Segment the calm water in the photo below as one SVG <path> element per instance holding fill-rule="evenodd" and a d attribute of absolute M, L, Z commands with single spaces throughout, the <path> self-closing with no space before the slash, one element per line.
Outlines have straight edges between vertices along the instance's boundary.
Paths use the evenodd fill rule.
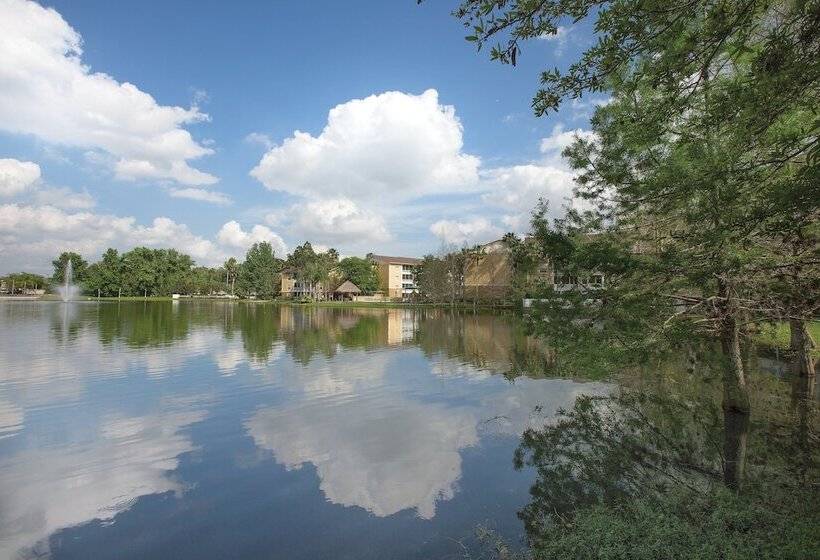
<path fill-rule="evenodd" d="M 548 356 L 510 317 L 389 309 L 321 309 L 211 303 L 110 303 L 0 302 L 0 558 L 51 556 L 55 558 L 460 558 L 473 544 L 476 525 L 490 526 L 512 542 L 520 542 L 524 531 L 515 513 L 527 503 L 533 472 L 513 469 L 512 457 L 522 431 L 533 423 L 547 421 L 559 407 L 571 407 L 579 393 L 606 393 L 607 385 L 539 377 Z"/>

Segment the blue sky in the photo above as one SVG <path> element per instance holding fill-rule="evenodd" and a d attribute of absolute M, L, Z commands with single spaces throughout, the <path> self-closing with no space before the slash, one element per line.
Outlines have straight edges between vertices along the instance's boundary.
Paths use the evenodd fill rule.
<path fill-rule="evenodd" d="M 527 212 L 542 194 L 557 208 L 571 192 L 572 178 L 558 154 L 575 133 L 583 134 L 596 99 L 566 105 L 558 114 L 536 120 L 529 108 L 541 68 L 566 65 L 591 39 L 583 28 L 565 29 L 558 37 L 528 42 L 517 69 L 494 63 L 463 39 L 464 29 L 450 13 L 456 2 L 268 2 L 241 2 L 231 6 L 215 1 L 136 2 L 0 0 L 0 125 L 0 272 L 22 269 L 47 271 L 52 257 L 63 249 L 77 250 L 93 260 L 108 246 L 126 249 L 134 245 L 176 246 L 204 264 L 217 264 L 230 255 L 240 256 L 252 241 L 269 240 L 281 254 L 307 239 L 321 246 L 335 246 L 342 254 L 389 253 L 420 255 L 439 250 L 443 243 L 458 245 L 488 241 L 509 230 L 525 231 Z"/>

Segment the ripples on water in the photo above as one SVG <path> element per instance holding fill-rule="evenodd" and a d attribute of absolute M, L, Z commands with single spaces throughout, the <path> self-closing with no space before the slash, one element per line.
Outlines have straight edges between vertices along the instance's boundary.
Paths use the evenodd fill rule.
<path fill-rule="evenodd" d="M 539 423 L 560 407 L 570 407 L 578 394 L 606 392 L 606 385 L 541 378 L 549 355 L 509 317 L 391 309 L 321 309 L 221 303 L 96 303 L 9 302 L 0 307 L 0 557 L 142 558 L 149 557 L 198 558 L 387 558 L 458 557 L 477 524 L 489 525 L 514 542 L 522 537 L 515 513 L 526 501 L 532 473 L 514 471 L 511 458 L 520 433 L 534 421 L 533 409 L 540 405 Z"/>

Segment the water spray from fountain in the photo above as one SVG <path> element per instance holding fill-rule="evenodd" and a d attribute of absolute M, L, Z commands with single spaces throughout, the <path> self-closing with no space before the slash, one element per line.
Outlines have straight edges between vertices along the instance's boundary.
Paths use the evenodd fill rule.
<path fill-rule="evenodd" d="M 78 292 L 77 286 L 73 285 L 73 262 L 69 259 L 65 267 L 64 274 L 64 283 L 58 290 L 61 296 L 63 302 L 68 302 L 76 296 Z"/>

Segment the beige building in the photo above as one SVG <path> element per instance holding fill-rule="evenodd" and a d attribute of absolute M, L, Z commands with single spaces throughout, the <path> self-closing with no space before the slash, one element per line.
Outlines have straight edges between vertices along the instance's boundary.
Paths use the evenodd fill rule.
<path fill-rule="evenodd" d="M 321 299 L 325 299 L 325 287 L 320 283 L 316 283 L 311 286 L 308 282 L 297 281 L 294 270 L 286 269 L 280 273 L 280 296 L 291 298 L 310 297 L 314 297 Z"/>
<path fill-rule="evenodd" d="M 387 345 L 399 345 L 413 341 L 419 324 L 418 315 L 415 310 L 409 309 L 386 309 L 387 322 Z"/>
<path fill-rule="evenodd" d="M 511 289 L 513 276 L 511 259 L 509 250 L 502 240 L 497 240 L 482 246 L 477 254 L 470 256 L 465 263 L 464 274 L 464 298 L 470 300 L 493 300 L 504 299 L 508 296 Z"/>
<path fill-rule="evenodd" d="M 417 292 L 414 269 L 422 261 L 416 258 L 383 256 L 379 255 L 372 255 L 371 259 L 376 264 L 379 280 L 379 288 L 389 299 L 408 299 Z"/>
<path fill-rule="evenodd" d="M 507 245 L 501 240 L 496 240 L 480 247 L 478 252 L 470 256 L 465 263 L 464 274 L 464 297 L 468 300 L 504 300 L 509 298 L 512 294 L 514 275 L 511 252 Z M 534 286 L 548 284 L 555 285 L 556 277 L 549 261 L 541 263 L 535 272 L 525 278 L 519 278 L 519 288 L 527 293 L 526 285 Z"/>

